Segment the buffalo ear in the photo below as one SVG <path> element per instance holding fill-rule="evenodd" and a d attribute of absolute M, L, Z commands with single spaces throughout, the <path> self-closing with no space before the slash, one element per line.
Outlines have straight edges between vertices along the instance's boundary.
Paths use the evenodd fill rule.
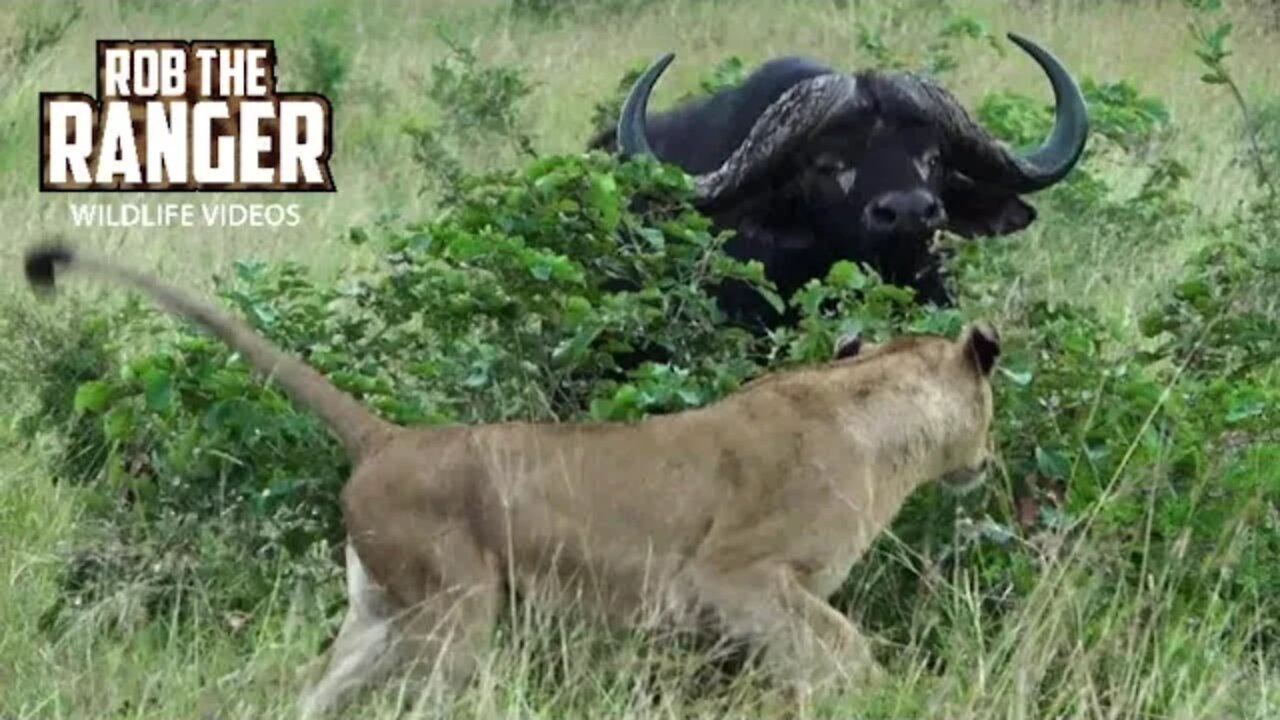
<path fill-rule="evenodd" d="M 966 329 L 963 341 L 965 357 L 985 376 L 990 375 L 1001 353 L 1001 345 L 998 331 L 991 324 L 981 321 L 972 324 Z"/>
<path fill-rule="evenodd" d="M 948 230 L 960 236 L 968 238 L 1005 235 L 1019 231 L 1030 225 L 1038 217 L 1035 208 L 1023 200 L 1018 195 L 980 185 L 962 176 L 953 175 L 948 180 L 943 192 L 943 202 L 948 218 Z"/>

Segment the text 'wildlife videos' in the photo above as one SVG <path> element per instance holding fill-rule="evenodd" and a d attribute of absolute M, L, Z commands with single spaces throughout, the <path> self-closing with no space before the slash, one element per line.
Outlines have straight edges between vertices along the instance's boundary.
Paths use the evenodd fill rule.
<path fill-rule="evenodd" d="M 300 224 L 301 216 L 298 204 L 246 203 L 70 203 L 68 207 L 72 222 L 77 227 L 175 227 L 179 228 L 202 227 L 261 228 L 294 227 Z"/>

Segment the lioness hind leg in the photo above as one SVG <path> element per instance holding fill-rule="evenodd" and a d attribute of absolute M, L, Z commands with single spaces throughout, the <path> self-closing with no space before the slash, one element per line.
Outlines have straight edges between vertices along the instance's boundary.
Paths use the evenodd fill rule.
<path fill-rule="evenodd" d="M 306 719 L 317 718 L 343 707 L 361 690 L 391 670 L 395 661 L 392 610 L 384 591 L 373 583 L 349 541 L 346 547 L 347 590 L 349 607 L 338 635 L 329 651 L 329 659 L 322 679 L 306 692 L 301 700 L 301 717 Z"/>
<path fill-rule="evenodd" d="M 449 702 L 456 698 L 470 682 L 489 648 L 500 610 L 504 587 L 501 573 L 492 557 L 457 533 L 454 540 L 440 547 L 440 557 L 449 557 L 448 565 L 441 567 L 441 583 L 427 593 L 423 602 L 412 610 L 399 622 L 400 652 L 410 703 L 415 704 L 418 699 L 413 696 L 424 690 L 431 701 Z"/>

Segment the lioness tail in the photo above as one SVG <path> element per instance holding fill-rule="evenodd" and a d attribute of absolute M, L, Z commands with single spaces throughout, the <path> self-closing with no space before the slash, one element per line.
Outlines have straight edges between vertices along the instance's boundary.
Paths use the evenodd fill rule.
<path fill-rule="evenodd" d="M 354 462 L 380 444 L 396 427 L 379 418 L 353 397 L 338 388 L 313 368 L 270 342 L 244 323 L 217 308 L 159 280 L 99 257 L 90 255 L 55 241 L 30 248 L 25 256 L 25 275 L 34 290 L 49 292 L 54 288 L 55 266 L 80 269 L 111 278 L 142 290 L 168 311 L 194 322 L 244 356 L 256 370 L 275 379 L 294 400 L 319 416 L 344 446 L 348 457 Z"/>

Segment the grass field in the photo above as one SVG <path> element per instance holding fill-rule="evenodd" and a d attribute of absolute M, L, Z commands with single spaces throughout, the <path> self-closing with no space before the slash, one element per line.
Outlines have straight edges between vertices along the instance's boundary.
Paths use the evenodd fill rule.
<path fill-rule="evenodd" d="M 776 54 L 805 53 L 849 69 L 874 61 L 858 34 L 858 22 L 877 28 L 885 45 L 912 62 L 924 53 L 914 41 L 932 3 L 789 0 L 653 0 L 637 11 L 592 13 L 556 26 L 508 13 L 509 0 L 376 0 L 359 7 L 340 2 L 111 1 L 101 3 L 17 2 L 0 7 L 0 213 L 7 239 L 0 246 L 0 313 L 62 318 L 71 304 L 37 305 L 23 285 L 21 250 L 52 229 L 181 282 L 208 289 L 212 276 L 242 257 L 297 260 L 324 278 L 371 259 L 341 241 L 352 227 L 371 225 L 391 210 L 408 219 L 430 214 L 438 203 L 402 129 L 405 122 L 439 117 L 425 93 L 432 66 L 450 52 L 435 30 L 438 24 L 468 45 L 485 65 L 519 67 L 533 87 L 519 110 L 538 153 L 576 153 L 590 133 L 593 105 L 611 94 L 625 70 L 670 49 L 678 57 L 653 95 L 658 109 L 693 89 L 713 64 L 735 54 L 749 66 Z M 149 198 L 75 197 L 37 192 L 37 92 L 92 91 L 96 38 L 271 37 L 277 42 L 283 83 L 304 89 L 309 48 L 316 38 L 338 45 L 347 70 L 338 87 L 334 170 L 338 193 L 296 197 L 304 220 L 298 227 L 273 229 L 73 229 L 67 206 L 73 201 L 140 202 Z M 52 639 L 39 623 L 58 591 L 64 551 L 94 533 L 92 489 L 55 479 L 56 433 L 21 438 L 17 418 L 33 401 L 16 374 L 0 424 L 0 718 L 253 718 L 286 716 L 314 657 L 332 628 L 332 615 L 319 598 L 282 583 L 253 622 L 219 611 L 194 619 L 147 618 L 116 630 L 110 621 L 138 613 L 126 600 L 84 610 L 70 630 Z M 892 682 L 831 700 L 832 717 L 1058 718 L 1271 718 L 1280 714 L 1280 675 L 1265 653 L 1243 639 L 1265 606 L 1225 603 L 1189 619 L 1170 590 L 1191 570 L 1158 568 L 1139 586 L 1114 586 L 1092 574 L 1088 549 L 1043 571 L 994 636 L 978 632 L 987 614 L 975 588 L 944 581 L 937 591 L 952 618 L 942 661 L 925 664 L 924 649 L 897 648 Z M 954 0 L 949 7 L 984 20 L 1007 52 L 1003 58 L 975 42 L 945 82 L 968 104 L 999 88 L 1051 99 L 1037 68 L 1002 38 L 1010 30 L 1044 43 L 1079 77 L 1131 81 L 1166 104 L 1176 129 L 1156 149 L 1176 157 L 1189 171 L 1184 193 L 1199 220 L 1187 230 L 1156 237 L 1113 237 L 1095 216 L 1070 217 L 1046 207 L 1032 229 L 1000 244 L 1016 271 L 990 303 L 1008 324 L 1029 301 L 1068 299 L 1096 309 L 1135 338 L 1138 319 L 1181 272 L 1184 261 L 1214 237 L 1214 224 L 1258 193 L 1245 153 L 1239 110 L 1223 87 L 1205 84 L 1187 32 L 1188 13 L 1174 0 Z M 518 639 L 501 643 L 466 702 L 470 713 L 485 717 L 709 717 L 748 711 L 755 697 L 746 685 L 719 699 L 678 692 L 683 656 L 665 660 L 655 694 L 635 680 L 652 666 L 639 650 L 584 651 L 594 639 L 553 617 L 520 618 Z M 1231 5 L 1231 70 L 1249 102 L 1280 101 L 1280 34 L 1271 7 Z M 471 168 L 524 162 L 514 152 L 469 146 L 461 157 Z M 105 303 L 119 302 L 122 294 L 84 282 L 67 294 Z M 557 657 L 564 678 L 553 692 L 539 678 L 548 651 Z M 277 202 L 265 195 L 177 197 L 179 201 Z M 395 691 L 377 697 L 365 717 L 393 717 Z M 1113 166 L 1108 180 L 1123 188 L 1138 182 Z M 22 372 L 11 356 L 0 372 Z"/>

